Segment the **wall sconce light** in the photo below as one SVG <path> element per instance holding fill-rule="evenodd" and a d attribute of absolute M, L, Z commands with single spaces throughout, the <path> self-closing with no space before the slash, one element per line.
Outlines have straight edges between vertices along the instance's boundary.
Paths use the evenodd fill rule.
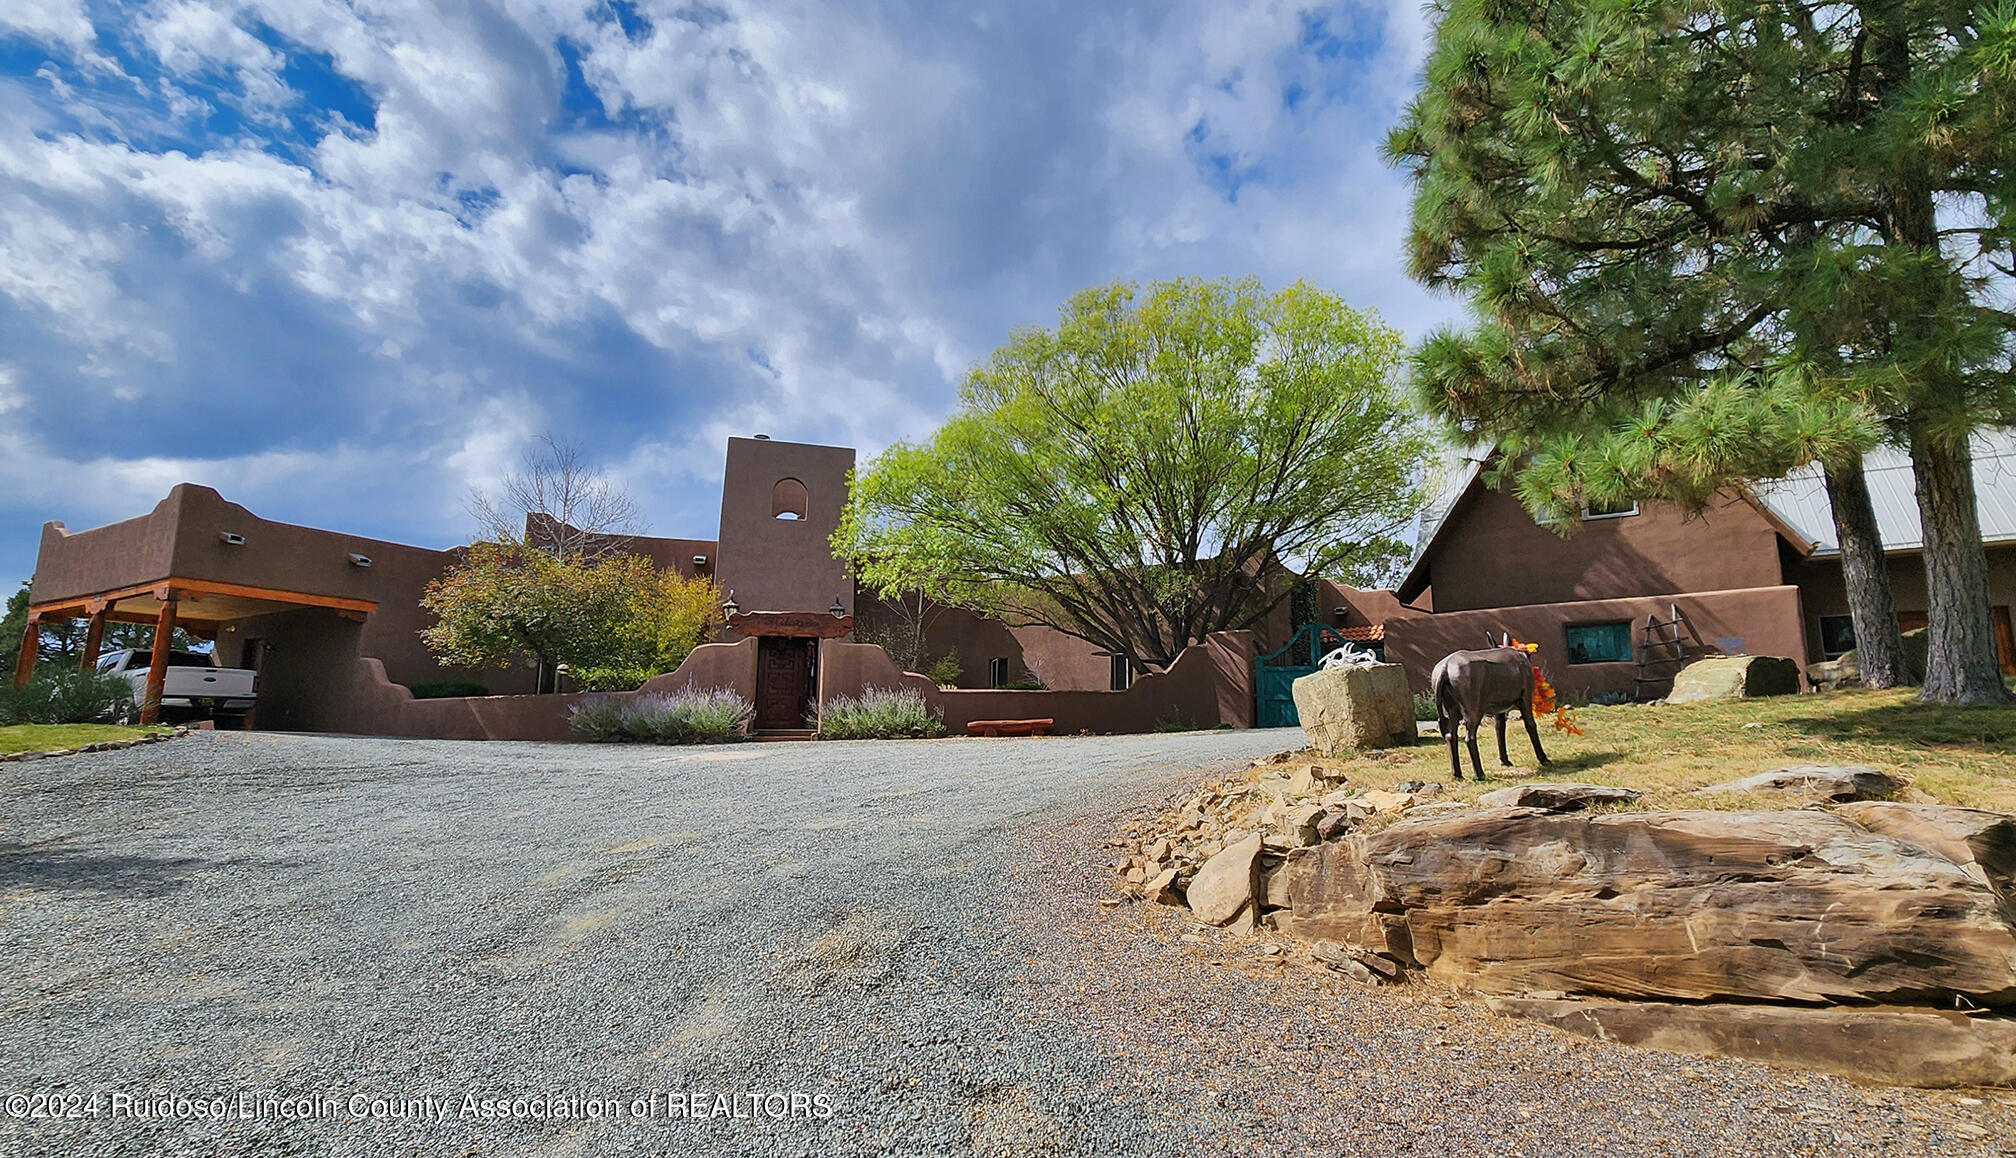
<path fill-rule="evenodd" d="M 842 601 L 837 595 L 828 610 L 836 619 L 845 617 L 846 610 Z"/>
<path fill-rule="evenodd" d="M 734 597 L 734 590 L 730 589 L 728 596 L 721 606 L 725 616 L 731 617 L 739 613 L 741 609 Z"/>
<path fill-rule="evenodd" d="M 219 538 L 222 543 L 233 546 L 240 546 L 245 544 L 246 540 L 243 535 L 228 531 L 219 531 Z"/>

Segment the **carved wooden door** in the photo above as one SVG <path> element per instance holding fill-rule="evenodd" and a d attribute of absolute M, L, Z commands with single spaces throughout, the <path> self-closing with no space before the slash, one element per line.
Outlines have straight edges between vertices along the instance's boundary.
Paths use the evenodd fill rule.
<path fill-rule="evenodd" d="M 764 637 L 759 640 L 757 695 L 755 727 L 762 730 L 806 728 L 803 705 L 810 674 L 808 641 L 794 638 Z"/>

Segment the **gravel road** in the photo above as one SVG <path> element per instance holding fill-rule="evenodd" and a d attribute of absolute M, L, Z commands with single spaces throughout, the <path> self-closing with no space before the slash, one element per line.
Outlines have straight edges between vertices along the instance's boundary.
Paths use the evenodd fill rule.
<path fill-rule="evenodd" d="M 1997 1153 L 2016 1136 L 2012 1094 L 1884 1090 L 1744 1063 L 1620 1049 L 1505 1020 L 1425 984 L 1365 991 L 1315 969 L 1269 964 L 1264 938 L 1230 942 L 1159 906 L 1103 908 L 1105 838 L 1225 765 L 1300 744 L 1298 731 L 1029 740 L 760 745 L 699 749 L 460 743 L 220 732 L 114 753 L 0 765 L 0 1092 L 80 1117 L 0 1119 L 0 1154 L 1045 1154 L 1338 1153 L 1614 1154 Z"/>

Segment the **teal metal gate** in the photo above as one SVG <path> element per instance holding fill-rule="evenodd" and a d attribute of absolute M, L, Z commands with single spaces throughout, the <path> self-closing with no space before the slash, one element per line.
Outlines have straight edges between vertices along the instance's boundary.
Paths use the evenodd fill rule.
<path fill-rule="evenodd" d="M 1297 630 L 1288 643 L 1278 650 L 1258 657 L 1255 662 L 1256 727 L 1287 727 L 1299 725 L 1299 717 L 1292 695 L 1292 685 L 1296 679 L 1319 670 L 1321 657 L 1347 642 L 1337 629 L 1321 624 L 1308 624 Z"/>

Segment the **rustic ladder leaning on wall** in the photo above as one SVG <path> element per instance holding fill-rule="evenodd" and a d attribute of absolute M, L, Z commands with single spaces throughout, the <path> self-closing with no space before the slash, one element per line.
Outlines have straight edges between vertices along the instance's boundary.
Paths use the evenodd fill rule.
<path fill-rule="evenodd" d="M 1682 630 L 1700 646 L 1700 638 L 1675 603 L 1669 606 L 1669 618 L 1662 620 L 1650 613 L 1641 628 L 1641 637 L 1637 657 L 1633 699 L 1639 701 L 1644 700 L 1646 684 L 1670 683 L 1680 667 L 1684 666 L 1688 658 L 1687 644 L 1682 635 Z"/>

